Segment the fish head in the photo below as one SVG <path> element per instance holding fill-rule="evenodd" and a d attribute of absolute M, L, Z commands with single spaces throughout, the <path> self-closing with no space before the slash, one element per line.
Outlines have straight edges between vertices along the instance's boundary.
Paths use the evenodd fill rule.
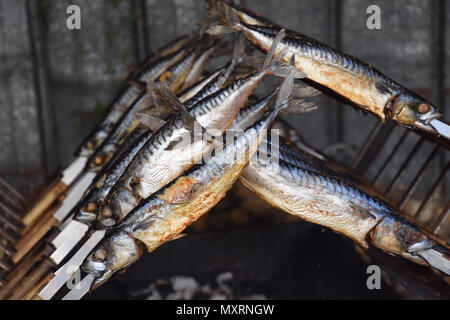
<path fill-rule="evenodd" d="M 95 221 L 97 217 L 97 213 L 96 209 L 98 205 L 97 203 L 93 202 L 88 202 L 88 203 L 80 207 L 76 212 L 74 218 L 77 221 L 88 225 L 91 226 L 94 221 Z"/>
<path fill-rule="evenodd" d="M 393 101 L 390 102 L 390 105 L 387 109 L 391 120 L 405 126 L 416 128 L 435 134 L 438 132 L 429 124 L 431 123 L 429 122 L 442 116 L 438 109 L 426 100 L 413 94 L 406 93 L 402 93 L 394 97 Z"/>
<path fill-rule="evenodd" d="M 88 170 L 92 172 L 99 172 L 102 168 L 105 163 L 112 157 L 112 154 L 110 153 L 105 152 L 101 152 L 98 154 L 94 154 L 94 157 L 93 155 L 92 159 L 88 165 Z"/>
<path fill-rule="evenodd" d="M 110 229 L 115 226 L 117 222 L 115 218 L 113 216 L 111 212 L 113 211 L 107 207 L 101 209 L 97 217 L 96 216 L 95 228 L 99 230 L 108 229 Z"/>
<path fill-rule="evenodd" d="M 81 267 L 82 271 L 94 275 L 95 279 L 91 287 L 91 290 L 97 288 L 111 278 L 111 276 L 117 272 L 126 268 L 137 260 L 141 256 L 142 252 L 141 247 L 134 238 L 124 231 L 120 231 L 105 238 L 89 255 L 85 260 Z"/>
<path fill-rule="evenodd" d="M 402 257 L 420 264 L 424 264 L 424 260 L 416 255 L 424 250 L 431 248 L 436 244 L 425 234 L 403 218 L 398 216 L 391 215 L 389 216 L 385 216 L 381 222 L 371 231 L 370 240 L 373 245 L 387 252 L 402 256 Z"/>

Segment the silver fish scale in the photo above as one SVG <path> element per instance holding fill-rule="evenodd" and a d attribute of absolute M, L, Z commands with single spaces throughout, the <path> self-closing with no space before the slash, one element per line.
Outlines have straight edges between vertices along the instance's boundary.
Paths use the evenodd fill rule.
<path fill-rule="evenodd" d="M 177 63 L 172 67 L 168 70 L 171 72 L 175 74 L 177 74 L 181 71 L 183 71 L 189 66 L 192 61 L 196 56 L 196 53 L 193 49 L 181 62 Z"/>
<path fill-rule="evenodd" d="M 215 92 L 219 89 L 218 82 L 218 80 L 220 76 L 220 74 L 217 75 L 217 76 L 213 78 L 205 85 L 203 89 L 191 98 L 184 103 L 187 108 L 193 106 L 198 102 Z"/>
<path fill-rule="evenodd" d="M 232 144 L 228 145 L 220 154 L 210 159 L 206 164 L 194 166 L 182 176 L 195 179 L 195 183 L 192 189 L 193 194 L 199 188 L 200 188 L 216 178 L 221 176 L 226 168 L 234 164 L 226 161 L 230 156 L 231 152 L 234 156 L 237 151 L 243 152 L 243 150 L 247 150 L 247 142 L 252 139 L 256 139 L 261 130 L 267 123 L 261 122 L 246 130 L 244 135 L 234 140 Z M 178 180 L 176 179 L 167 186 L 154 194 L 147 200 L 143 202 L 138 206 L 118 225 L 117 229 L 121 231 L 132 232 L 138 230 L 143 224 L 148 225 L 152 219 L 164 219 L 166 213 L 170 212 L 171 205 L 166 203 L 158 197 L 174 184 Z M 159 212 L 157 216 L 151 213 Z"/>
<path fill-rule="evenodd" d="M 109 192 L 124 172 L 132 159 L 151 136 L 152 134 L 151 130 L 147 130 L 137 138 L 134 138 L 134 142 L 125 149 L 123 155 L 116 159 L 113 164 L 108 170 L 108 173 L 103 184 L 102 184 L 100 188 L 92 188 L 89 193 L 85 198 L 80 206 L 80 209 L 76 213 L 74 217 L 87 222 L 86 219 L 91 221 L 93 216 L 92 214 L 84 215 L 81 209 L 91 202 L 100 205 L 103 200 L 105 199 Z M 128 139 L 134 137 L 129 137 Z"/>
<path fill-rule="evenodd" d="M 350 201 L 355 202 L 362 207 L 369 210 L 373 209 L 382 212 L 387 212 L 391 213 L 393 212 L 371 197 L 351 186 L 346 184 L 342 181 L 333 177 L 329 177 L 306 170 L 281 160 L 279 162 L 279 168 L 272 168 L 289 179 L 293 179 L 299 184 L 306 186 L 314 185 L 315 189 L 317 187 L 321 188 L 328 193 L 333 194 Z M 277 164 L 270 163 L 269 165 L 275 166 Z M 266 165 L 265 163 L 260 165 Z"/>
<path fill-rule="evenodd" d="M 397 84 L 379 71 L 362 61 L 352 56 L 331 48 L 328 46 L 320 42 L 300 34 L 291 32 L 280 42 L 283 44 L 296 49 L 300 51 L 304 54 L 313 57 L 317 57 L 322 59 L 326 62 L 331 62 L 339 65 L 345 69 L 354 72 L 360 72 L 372 78 L 376 78 L 382 82 L 387 84 L 393 88 L 397 88 Z M 263 26 L 244 25 L 248 30 L 262 33 L 267 37 L 274 39 L 278 31 L 276 28 L 265 27 Z"/>
<path fill-rule="evenodd" d="M 220 90 L 215 92 L 196 103 L 190 112 L 195 118 L 199 117 L 211 111 L 218 106 L 228 97 L 233 93 L 240 89 L 240 87 L 251 79 L 255 75 L 251 75 L 244 78 L 238 79 L 228 86 Z"/>
<path fill-rule="evenodd" d="M 146 67 L 144 67 L 137 77 L 139 81 L 145 82 L 146 83 L 151 80 L 155 80 L 164 70 L 168 64 L 170 64 L 173 59 L 182 54 L 182 50 L 179 51 L 153 63 Z"/>

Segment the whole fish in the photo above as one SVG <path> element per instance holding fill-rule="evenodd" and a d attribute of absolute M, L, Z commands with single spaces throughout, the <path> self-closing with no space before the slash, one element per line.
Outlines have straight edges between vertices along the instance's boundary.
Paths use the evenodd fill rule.
<path fill-rule="evenodd" d="M 367 248 L 369 243 L 387 252 L 401 256 L 420 264 L 429 264 L 422 258 L 421 253 L 430 249 L 445 252 L 445 248 L 441 247 L 420 230 L 405 219 L 395 213 L 387 206 L 346 183 L 337 175 L 327 168 L 302 159 L 298 151 L 291 151 L 281 150 L 279 161 L 250 161 L 249 166 L 240 178 L 243 184 L 269 203 L 280 209 L 310 222 L 327 227 L 334 231 L 352 239 L 362 246 Z"/>
<path fill-rule="evenodd" d="M 93 275 L 95 279 L 91 287 L 92 290 L 104 283 L 115 273 L 126 268 L 137 260 L 142 254 L 141 243 L 144 243 L 148 251 L 151 252 L 166 242 L 175 238 L 188 226 L 213 207 L 222 199 L 246 167 L 249 160 L 256 151 L 258 145 L 281 108 L 277 106 L 274 110 L 264 117 L 229 144 L 220 152 L 210 159 L 204 164 L 196 166 L 144 201 L 137 207 L 114 229 L 112 233 L 99 244 L 88 257 L 81 267 L 83 271 Z"/>
<path fill-rule="evenodd" d="M 286 36 L 277 48 L 277 53 L 284 52 L 281 59 L 288 61 L 292 55 L 295 59 L 295 66 L 304 73 L 313 81 L 329 88 L 365 110 L 370 111 L 384 121 L 386 117 L 398 124 L 406 127 L 419 129 L 436 134 L 439 133 L 429 124 L 433 120 L 442 116 L 437 108 L 428 101 L 394 81 L 370 65 L 352 56 L 339 51 L 330 47 L 325 44 L 294 31 L 287 30 Z M 246 20 L 236 7 L 232 7 L 227 2 L 216 0 L 208 1 L 210 8 L 215 8 L 222 23 L 239 31 L 251 42 L 265 52 L 268 51 L 276 34 L 281 28 L 271 23 L 266 19 L 253 22 Z"/>

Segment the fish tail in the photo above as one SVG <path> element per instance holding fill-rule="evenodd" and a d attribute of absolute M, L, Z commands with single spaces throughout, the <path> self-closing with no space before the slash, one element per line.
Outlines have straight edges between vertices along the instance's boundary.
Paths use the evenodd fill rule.
<path fill-rule="evenodd" d="M 214 21 L 209 26 L 206 32 L 211 35 L 220 35 L 235 32 L 240 29 L 240 25 L 239 20 L 237 16 L 233 11 L 227 4 L 220 0 L 205 0 L 207 5 L 207 16 L 209 21 Z"/>

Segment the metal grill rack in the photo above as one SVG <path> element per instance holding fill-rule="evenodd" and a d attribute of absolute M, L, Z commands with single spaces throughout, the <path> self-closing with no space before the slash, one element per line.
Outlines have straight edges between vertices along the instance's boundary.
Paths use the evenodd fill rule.
<path fill-rule="evenodd" d="M 17 241 L 20 237 L 20 232 L 22 228 L 21 217 L 18 213 L 24 211 L 26 198 L 4 179 L 5 178 L 0 177 L 0 236 L 2 240 L 0 242 L 0 284 L 3 284 L 4 280 L 2 277 L 5 272 L 9 271 L 12 267 L 11 257 L 16 252 L 14 247 Z"/>

